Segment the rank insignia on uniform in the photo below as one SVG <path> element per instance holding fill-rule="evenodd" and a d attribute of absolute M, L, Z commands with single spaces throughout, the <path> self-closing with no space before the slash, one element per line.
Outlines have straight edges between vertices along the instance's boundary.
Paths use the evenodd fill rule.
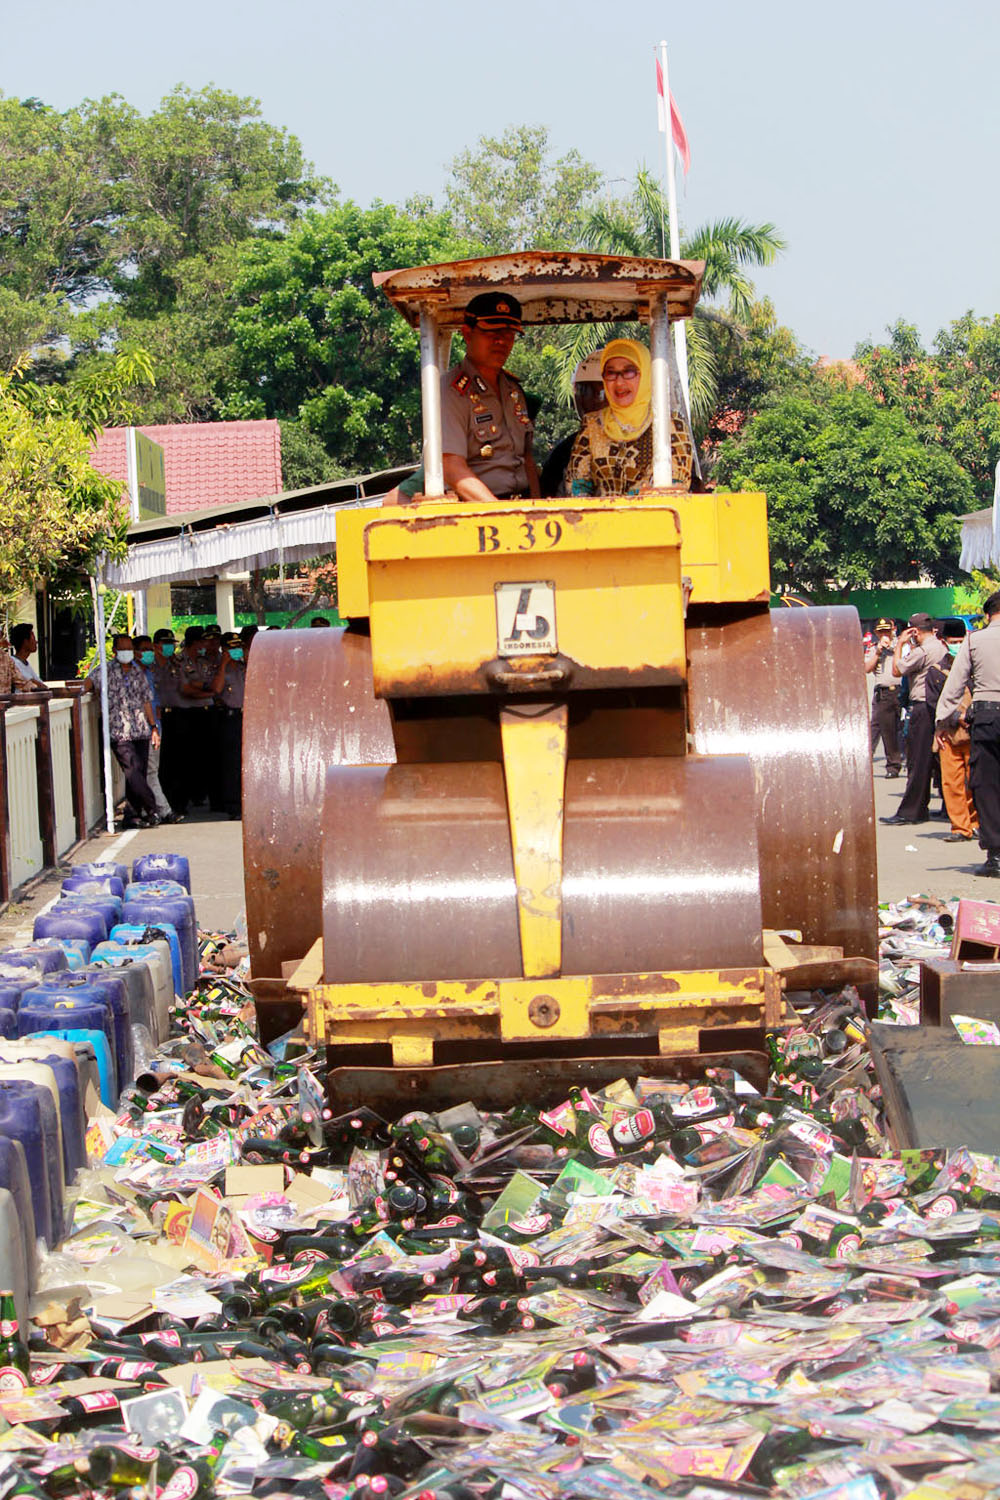
<path fill-rule="evenodd" d="M 469 377 L 466 373 L 461 373 L 455 377 L 452 383 L 455 389 L 462 393 L 466 391 L 469 385 Z"/>

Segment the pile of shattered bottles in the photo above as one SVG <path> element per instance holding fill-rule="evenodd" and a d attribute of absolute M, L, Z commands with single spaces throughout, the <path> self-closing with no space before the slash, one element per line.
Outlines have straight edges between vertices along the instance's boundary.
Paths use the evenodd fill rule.
<path fill-rule="evenodd" d="M 868 1022 L 856 992 L 813 996 L 795 1025 L 767 1037 L 770 1057 L 650 1063 L 650 1077 L 616 1078 L 565 1062 L 565 1090 L 495 1112 L 480 1100 L 395 1114 L 363 1102 L 334 1114 L 324 1102 L 321 1060 L 294 1031 L 263 1047 L 243 981 L 203 963 L 202 978 L 177 1015 L 174 1032 L 114 1111 L 95 1111 L 67 1237 L 43 1261 L 30 1330 L 18 1329 L 11 1302 L 0 1304 L 0 1496 L 311 1497 L 419 1500 L 640 1500 L 777 1495 L 810 1500 L 995 1496 L 1000 1490 L 1000 1161 L 962 1151 L 893 1151 L 888 1144 L 866 1041 Z M 905 995 L 910 951 L 882 964 L 885 1005 Z"/>

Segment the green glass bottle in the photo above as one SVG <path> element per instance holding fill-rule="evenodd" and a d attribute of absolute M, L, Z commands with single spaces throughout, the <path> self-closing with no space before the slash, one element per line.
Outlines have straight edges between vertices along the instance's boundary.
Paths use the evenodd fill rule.
<path fill-rule="evenodd" d="M 116 1489 L 149 1486 L 154 1475 L 157 1486 L 168 1482 L 177 1462 L 156 1447 L 139 1447 L 132 1443 L 117 1444 L 100 1444 L 90 1451 L 87 1461 L 89 1477 L 94 1486 L 101 1489 Z"/>
<path fill-rule="evenodd" d="M 0 1289 L 0 1392 L 16 1391 L 30 1385 L 29 1357 L 27 1347 L 21 1340 L 14 1293 L 12 1289 Z"/>

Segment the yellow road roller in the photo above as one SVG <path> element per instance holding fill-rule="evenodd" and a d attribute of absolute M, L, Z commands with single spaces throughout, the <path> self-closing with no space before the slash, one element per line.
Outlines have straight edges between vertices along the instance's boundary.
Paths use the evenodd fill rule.
<path fill-rule="evenodd" d="M 307 1029 L 346 1080 L 340 1099 L 372 1098 L 375 1077 L 388 1077 L 400 1098 L 424 1097 L 440 1072 L 457 1069 L 467 1098 L 471 1066 L 525 1088 L 525 1067 L 555 1062 L 624 1071 L 624 1056 L 662 1062 L 697 1053 L 736 1055 L 780 1021 L 789 963 L 871 978 L 876 952 L 876 868 L 868 718 L 858 617 L 852 608 L 771 609 L 764 495 L 687 492 L 671 483 L 671 322 L 691 315 L 701 287 L 700 262 L 534 252 L 393 271 L 375 277 L 386 297 L 420 333 L 425 494 L 411 502 L 343 510 L 337 520 L 340 629 L 258 635 L 248 669 L 244 743 L 244 825 L 248 936 L 257 993 L 290 981 L 305 1003 Z M 519 299 L 525 324 L 646 321 L 652 360 L 653 485 L 633 498 L 464 501 L 444 492 L 439 391 L 451 336 L 473 296 L 504 288 Z"/>

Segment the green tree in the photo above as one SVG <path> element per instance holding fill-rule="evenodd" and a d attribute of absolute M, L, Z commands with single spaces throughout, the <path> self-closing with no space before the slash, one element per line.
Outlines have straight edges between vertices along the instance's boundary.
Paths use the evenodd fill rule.
<path fill-rule="evenodd" d="M 526 249 L 560 249 L 578 244 L 587 208 L 601 184 L 600 172 L 573 150 L 555 160 L 551 159 L 547 127 L 510 126 L 500 138 L 481 136 L 475 147 L 459 153 L 450 164 L 451 179 L 446 188 L 446 198 L 457 232 L 481 247 L 481 254 L 497 254 Z"/>
<path fill-rule="evenodd" d="M 178 85 L 147 118 L 118 104 L 118 100 L 102 101 L 105 106 L 119 106 L 110 159 L 116 188 L 113 256 L 107 264 L 112 290 L 137 314 L 149 316 L 173 304 L 192 259 L 238 243 L 264 231 L 285 229 L 324 194 L 328 185 L 312 173 L 294 136 L 263 121 L 259 101 L 209 87 L 196 93 Z"/>
<path fill-rule="evenodd" d="M 286 490 L 300 489 L 345 477 L 348 471 L 329 455 L 321 439 L 302 422 L 284 420 L 280 422 L 281 440 L 281 462 L 283 485 Z"/>
<path fill-rule="evenodd" d="M 103 265 L 109 247 L 113 189 L 108 150 L 108 131 L 117 106 L 107 100 L 104 112 L 89 104 L 60 113 L 34 99 L 0 98 L 0 280 L 7 292 L 27 300 L 49 296 L 74 301 L 92 295 L 105 287 Z"/>
<path fill-rule="evenodd" d="M 793 394 L 778 398 L 750 420 L 739 437 L 722 446 L 715 472 L 721 487 L 734 491 L 762 489 L 767 494 L 772 580 L 776 585 L 851 588 L 928 576 L 936 583 L 950 582 L 957 568 L 959 544 L 958 516 L 970 509 L 973 488 L 969 477 L 941 445 L 927 443 L 898 410 L 889 409 L 861 386 L 834 389 L 824 400 Z"/>
<path fill-rule="evenodd" d="M 792 392 L 807 394 L 815 390 L 819 377 L 814 363 L 802 349 L 791 330 L 778 324 L 773 306 L 767 298 L 751 304 L 741 323 L 717 324 L 713 334 L 717 385 L 714 406 L 704 431 L 701 447 L 702 455 L 710 472 L 715 452 L 720 444 L 737 435 L 748 420 L 772 397 Z"/>
<path fill-rule="evenodd" d="M 78 315 L 72 324 L 75 353 L 68 379 L 105 368 L 118 352 L 147 351 L 157 380 L 143 383 L 128 393 L 142 423 L 200 422 L 219 418 L 221 409 L 219 392 L 225 390 L 235 377 L 236 356 L 230 324 L 237 305 L 232 286 L 239 263 L 239 246 L 219 246 L 210 254 L 193 257 L 174 268 L 179 290 L 172 306 L 147 317 L 134 316 L 118 299 L 110 298 Z"/>
<path fill-rule="evenodd" d="M 117 318 L 153 318 L 173 309 L 192 279 L 211 277 L 197 264 L 256 234 L 279 232 L 322 195 L 326 185 L 312 173 L 295 138 L 261 120 L 259 102 L 210 87 L 195 93 L 179 86 L 145 117 L 115 94 L 60 113 L 36 100 L 0 99 L 0 364 L 9 369 L 21 353 L 65 333 L 86 353 L 94 338 L 92 308 L 111 296 L 121 305 Z M 69 315 L 85 307 L 91 310 L 77 325 Z M 63 375 L 74 367 L 63 362 Z"/>
<path fill-rule="evenodd" d="M 901 411 L 928 442 L 941 442 L 973 479 L 978 505 L 991 504 L 996 466 L 1000 456 L 1000 315 L 982 319 L 969 312 L 935 335 L 933 354 L 922 347 L 916 328 L 900 320 L 887 329 L 888 340 L 881 345 L 862 344 L 855 353 L 867 385 L 886 404 Z"/>
<path fill-rule="evenodd" d="M 70 391 L 25 381 L 20 371 L 0 376 L 0 606 L 9 611 L 22 593 L 42 577 L 65 590 L 67 577 L 89 567 L 98 552 L 121 555 L 128 519 L 120 482 L 98 473 L 90 462 L 92 439 L 104 424 L 130 419 L 131 409 L 122 395 L 137 378 L 149 378 L 142 356 L 123 357 L 100 375 L 79 383 Z"/>
<path fill-rule="evenodd" d="M 372 272 L 470 254 L 471 247 L 456 238 L 449 217 L 421 204 L 404 209 L 377 203 L 367 210 L 345 201 L 322 213 L 314 211 L 282 239 L 258 240 L 245 247 L 233 286 L 236 308 L 231 321 L 237 374 L 225 393 L 223 412 L 230 417 L 276 417 L 301 424 L 321 439 L 328 455 L 351 472 L 404 462 L 418 453 L 421 431 L 419 389 L 418 336 L 372 284 Z"/>

